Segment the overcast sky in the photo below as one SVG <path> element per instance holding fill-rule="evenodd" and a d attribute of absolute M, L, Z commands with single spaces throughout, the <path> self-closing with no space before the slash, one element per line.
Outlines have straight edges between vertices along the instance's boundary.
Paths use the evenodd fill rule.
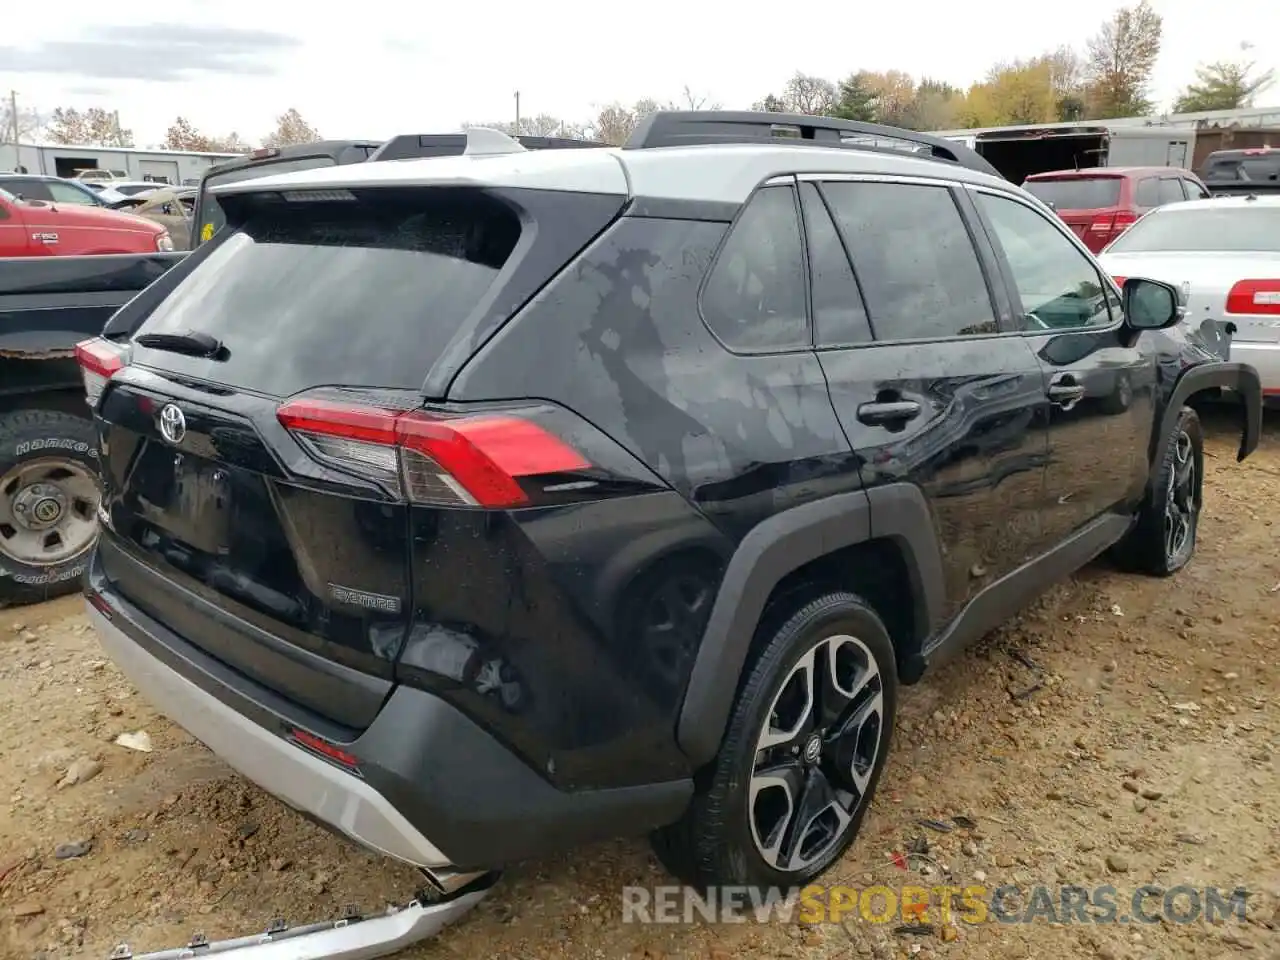
<path fill-rule="evenodd" d="M 47 112 L 60 105 L 115 108 L 140 145 L 158 142 L 176 115 L 184 115 L 203 131 L 221 135 L 233 130 L 254 141 L 273 128 L 275 115 L 292 106 L 329 138 L 385 137 L 398 132 L 456 129 L 461 123 L 511 119 L 517 89 L 525 112 L 585 119 L 607 102 L 676 98 L 685 86 L 727 107 L 742 107 L 781 87 L 796 69 L 836 79 L 856 69 L 900 69 L 967 87 L 997 60 L 1031 56 L 1064 43 L 1080 48 L 1120 4 L 1112 0 L 1070 0 L 1053 4 L 1028 0 L 925 0 L 909 4 L 821 0 L 781 5 L 727 0 L 546 0 L 532 3 L 497 0 L 447 3 L 371 0 L 302 3 L 298 0 L 167 0 L 163 3 L 104 4 L 97 0 L 64 0 L 55 8 L 14 0 L 0 22 L 0 92 L 16 89 L 21 105 Z M 1244 40 L 1255 44 L 1247 55 L 1280 74 L 1280 1 L 1236 0 L 1220 4 L 1175 0 L 1153 0 L 1164 19 L 1164 41 L 1151 92 L 1165 108 L 1201 62 L 1239 57 Z M 1279 85 L 1261 97 L 1259 105 L 1280 104 Z"/>

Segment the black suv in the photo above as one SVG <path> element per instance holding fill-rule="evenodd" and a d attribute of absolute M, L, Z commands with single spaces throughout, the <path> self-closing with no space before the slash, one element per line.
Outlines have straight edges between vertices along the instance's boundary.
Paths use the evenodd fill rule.
<path fill-rule="evenodd" d="M 228 226 L 113 317 L 102 338 L 82 344 L 101 443 L 103 533 L 86 581 L 90 614 L 110 655 L 153 703 L 263 788 L 374 850 L 421 867 L 447 891 L 498 865 L 602 837 L 651 831 L 663 862 L 691 882 L 797 886 L 830 867 L 854 837 L 887 755 L 898 690 L 1105 550 L 1152 575 L 1172 575 L 1192 557 L 1202 493 L 1202 435 L 1191 401 L 1229 391 L 1239 397 L 1242 459 L 1257 446 L 1262 400 L 1255 371 L 1206 352 L 1180 319 L 1176 289 L 1133 277 L 1119 289 L 1053 213 L 960 145 L 905 131 L 808 116 L 659 112 L 621 149 L 527 150 L 491 131 L 472 132 L 465 156 L 336 166 L 229 184 L 215 191 Z"/>

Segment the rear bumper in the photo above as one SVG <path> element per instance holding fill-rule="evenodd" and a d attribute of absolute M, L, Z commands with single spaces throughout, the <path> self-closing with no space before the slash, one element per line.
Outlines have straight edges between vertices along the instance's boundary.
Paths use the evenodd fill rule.
<path fill-rule="evenodd" d="M 1252 366 L 1257 371 L 1264 397 L 1273 402 L 1280 400 L 1280 343 L 1274 344 L 1232 341 L 1230 351 L 1230 359 Z"/>
<path fill-rule="evenodd" d="M 511 861 L 544 856 L 586 842 L 643 832 L 679 818 L 693 791 L 689 779 L 635 787 L 576 791 L 560 791 L 495 738 L 440 697 L 405 686 L 396 687 L 371 725 L 353 740 L 341 743 L 332 725 L 224 665 L 144 613 L 113 589 L 95 552 L 86 579 L 89 614 L 106 650 L 146 699 L 247 778 L 292 807 L 321 821 L 363 846 L 438 874 L 495 868 Z M 357 774 L 300 747 L 286 736 L 297 728 L 335 743 L 358 760 Z"/>
<path fill-rule="evenodd" d="M 428 869 L 448 868 L 452 862 L 383 797 L 369 783 L 298 747 L 275 732 L 248 719 L 148 653 L 111 619 L 93 604 L 87 604 L 88 616 L 107 654 L 156 709 L 189 732 L 242 775 L 296 810 L 308 813 L 366 847 Z"/>

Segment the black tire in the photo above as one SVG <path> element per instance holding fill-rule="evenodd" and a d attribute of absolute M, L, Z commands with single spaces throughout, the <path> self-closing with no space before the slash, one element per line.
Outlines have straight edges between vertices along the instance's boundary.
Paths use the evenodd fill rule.
<path fill-rule="evenodd" d="M 1169 576 L 1186 566 L 1194 554 L 1202 501 L 1203 475 L 1203 433 L 1197 413 L 1191 407 L 1183 407 L 1175 423 L 1163 459 L 1155 468 L 1153 481 L 1134 528 L 1116 550 L 1115 556 L 1122 567 L 1162 578 Z M 1174 509 L 1185 514 L 1188 528 L 1176 549 L 1172 549 L 1166 520 L 1170 512 L 1171 490 Z M 1182 490 L 1183 474 L 1189 465 L 1191 472 L 1189 489 Z"/>
<path fill-rule="evenodd" d="M 862 599 L 850 593 L 833 592 L 809 601 L 780 625 L 762 626 L 760 653 L 742 684 L 717 758 L 697 777 L 694 798 L 680 821 L 653 834 L 653 847 L 663 865 L 681 881 L 699 888 L 720 885 L 791 888 L 802 886 L 822 873 L 843 854 L 857 834 L 887 757 L 896 705 L 897 677 L 893 646 L 881 619 Z M 871 655 L 880 680 L 863 688 L 879 694 L 879 719 L 875 729 L 875 756 L 858 771 L 862 789 L 847 791 L 858 800 L 834 814 L 822 848 L 814 847 L 813 859 L 785 869 L 765 858 L 756 837 L 769 827 L 757 817 L 769 787 L 757 789 L 758 757 L 775 768 L 772 751 L 780 749 L 785 758 L 796 749 L 786 743 L 758 751 L 767 728 L 782 712 L 782 702 L 810 654 L 821 652 L 823 663 Z M 828 769 L 827 746 L 821 746 L 822 759 L 810 767 L 806 760 L 814 734 L 802 734 L 807 743 L 793 763 L 803 769 L 804 784 L 812 784 L 813 770 L 821 771 L 823 782 L 833 785 L 857 764 L 840 762 Z M 821 818 L 809 820 L 794 848 L 799 854 Z M 770 836 L 791 836 L 790 812 Z M 846 705 L 852 715 L 860 712 L 856 698 Z M 862 681 L 850 673 L 854 680 L 845 689 L 856 690 Z M 771 802 L 793 796 L 787 788 Z"/>
<path fill-rule="evenodd" d="M 94 533 L 81 548 L 78 543 L 86 533 L 85 519 L 96 528 L 98 456 L 95 433 L 89 420 L 54 411 L 30 410 L 0 416 L 0 607 L 39 602 L 78 591 L 94 540 Z M 18 508 L 26 514 L 39 503 L 28 496 L 33 487 L 28 481 L 33 474 L 59 488 L 59 510 L 70 511 L 49 530 L 46 540 L 54 539 L 60 529 L 68 529 L 68 539 L 50 562 L 31 562 L 30 551 L 19 547 Z M 94 497 L 85 496 L 84 474 L 93 479 Z M 75 485 L 59 484 L 59 478 L 74 477 Z M 60 553 L 74 551 L 64 557 Z"/>
<path fill-rule="evenodd" d="M 1126 412 L 1132 404 L 1133 394 L 1132 384 L 1129 374 L 1121 370 L 1117 375 L 1112 392 L 1103 399 L 1102 404 L 1104 412 L 1111 414 L 1118 414 Z"/>

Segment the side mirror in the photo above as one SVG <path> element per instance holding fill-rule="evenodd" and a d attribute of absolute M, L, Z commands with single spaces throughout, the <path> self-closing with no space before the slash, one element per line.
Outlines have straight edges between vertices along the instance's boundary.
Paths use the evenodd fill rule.
<path fill-rule="evenodd" d="M 1182 310 L 1177 288 L 1169 284 L 1144 278 L 1127 278 L 1123 286 L 1122 300 L 1126 323 L 1133 330 L 1155 330 L 1166 329 L 1177 324 L 1182 317 Z"/>

